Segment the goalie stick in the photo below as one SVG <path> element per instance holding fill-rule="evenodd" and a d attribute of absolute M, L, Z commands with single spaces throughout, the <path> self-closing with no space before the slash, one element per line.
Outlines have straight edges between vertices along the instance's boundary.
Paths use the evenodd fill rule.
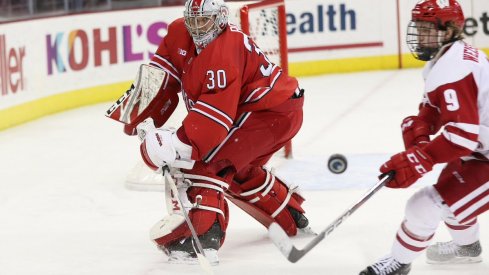
<path fill-rule="evenodd" d="M 170 187 L 181 209 L 186 222 L 191 232 L 193 241 L 192 245 L 197 256 L 199 263 L 206 275 L 214 275 L 212 268 L 210 264 L 205 255 L 202 245 L 200 241 L 189 217 L 184 207 L 176 186 L 174 181 L 170 173 L 170 168 L 167 166 L 163 168 L 164 172 L 163 173 L 165 180 L 165 184 L 166 188 Z"/>
<path fill-rule="evenodd" d="M 374 194 L 384 186 L 388 182 L 393 179 L 395 172 L 391 170 L 390 172 L 382 176 L 382 178 L 362 197 L 352 206 L 349 208 L 336 219 L 325 229 L 316 236 L 302 249 L 298 249 L 293 245 L 291 240 L 280 226 L 276 223 L 271 224 L 268 230 L 269 236 L 273 242 L 290 262 L 295 263 L 311 250 L 328 235 L 332 232 L 344 221 L 361 206 Z"/>

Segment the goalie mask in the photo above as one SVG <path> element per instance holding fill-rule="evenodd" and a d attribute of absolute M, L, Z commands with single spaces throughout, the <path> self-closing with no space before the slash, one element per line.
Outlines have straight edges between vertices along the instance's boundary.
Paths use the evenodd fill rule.
<path fill-rule="evenodd" d="M 228 23 L 228 16 L 229 12 L 227 7 L 223 0 L 187 0 L 185 4 L 184 18 L 186 27 L 193 40 L 198 52 L 199 52 L 215 39 L 226 27 Z"/>
<path fill-rule="evenodd" d="M 428 61 L 434 58 L 439 51 L 444 45 L 452 43 L 455 41 L 462 39 L 462 32 L 464 25 L 465 18 L 461 7 L 456 0 L 422 0 L 416 5 L 412 11 L 412 17 L 411 21 L 408 25 L 406 42 L 410 50 L 415 58 L 424 61 Z M 448 28 L 454 31 L 450 37 L 446 37 Z"/>

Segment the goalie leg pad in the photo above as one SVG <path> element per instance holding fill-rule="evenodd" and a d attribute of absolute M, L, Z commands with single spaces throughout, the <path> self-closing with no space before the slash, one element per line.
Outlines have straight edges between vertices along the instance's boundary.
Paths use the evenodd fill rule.
<path fill-rule="evenodd" d="M 293 236 L 297 234 L 297 229 L 306 227 L 308 222 L 304 215 L 305 211 L 301 208 L 304 199 L 298 192 L 297 187 L 287 185 L 270 172 L 260 167 L 249 167 L 236 175 L 235 179 L 227 191 L 235 198 L 230 201 L 232 201 L 268 228 L 270 222 L 276 221 L 282 227 L 289 236 Z M 267 214 L 268 218 L 262 216 Z"/>
<path fill-rule="evenodd" d="M 229 212 L 227 203 L 224 198 L 223 187 L 227 187 L 227 184 L 219 178 L 195 174 L 190 171 L 183 173 L 175 173 L 174 176 L 180 194 L 186 195 L 182 200 L 185 209 L 189 208 L 188 215 L 197 234 L 201 240 L 204 249 L 213 249 L 218 250 L 223 243 L 229 218 Z M 191 240 L 191 232 L 188 226 L 179 210 L 174 208 L 171 214 L 156 224 L 151 231 L 151 239 L 161 248 L 166 252 L 177 251 L 184 251 L 195 256 L 192 246 Z"/>

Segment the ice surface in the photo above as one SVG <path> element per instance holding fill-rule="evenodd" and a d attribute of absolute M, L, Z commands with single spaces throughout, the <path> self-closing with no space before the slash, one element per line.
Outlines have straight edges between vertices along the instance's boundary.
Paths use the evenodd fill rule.
<path fill-rule="evenodd" d="M 0 133 L 0 274 L 19 275 L 124 275 L 201 274 L 199 266 L 171 265 L 166 263 L 166 258 L 149 240 L 149 228 L 166 213 L 163 193 L 130 191 L 124 188 L 124 178 L 139 158 L 137 138 L 124 136 L 120 125 L 103 116 L 111 102 L 78 109 L 44 118 Z M 294 140 L 294 160 L 288 161 L 275 157 L 271 163 L 285 180 L 300 185 L 307 200 L 304 205 L 312 226 L 319 231 L 323 229 L 366 191 L 376 180 L 378 166 L 392 154 L 403 149 L 399 126 L 403 117 L 415 113 L 422 93 L 422 81 L 420 69 L 320 76 L 301 79 L 301 85 L 306 91 L 305 121 L 301 132 Z M 232 205 L 230 223 L 225 243 L 220 252 L 220 265 L 214 269 L 216 274 L 281 274 L 356 274 L 366 266 L 387 253 L 402 218 L 405 202 L 419 187 L 434 182 L 440 166 L 413 188 L 405 190 L 393 190 L 383 189 L 313 250 L 296 264 L 289 263 L 268 239 L 265 228 Z M 489 256 L 483 252 L 484 263 L 466 266 L 431 266 L 424 263 L 424 255 L 416 260 L 411 273 L 416 275 L 455 274 L 489 275 Z M 345 174 L 335 175 L 327 171 L 327 158 L 334 153 L 341 153 L 347 156 L 350 164 Z M 482 247 L 489 250 L 489 219 L 487 214 L 480 217 Z M 435 241 L 447 240 L 448 234 L 442 226 L 435 237 Z M 307 239 L 297 239 L 298 244 Z"/>

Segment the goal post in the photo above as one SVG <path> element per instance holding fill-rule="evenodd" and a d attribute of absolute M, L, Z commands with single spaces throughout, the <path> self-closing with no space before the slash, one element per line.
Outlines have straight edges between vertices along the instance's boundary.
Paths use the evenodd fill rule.
<path fill-rule="evenodd" d="M 244 5 L 239 10 L 239 18 L 242 31 L 251 37 L 254 41 L 273 63 L 278 64 L 282 69 L 285 74 L 288 74 L 288 49 L 287 44 L 286 15 L 285 4 L 284 0 L 267 0 Z M 284 148 L 286 158 L 292 158 L 292 143 L 289 141 Z"/>

